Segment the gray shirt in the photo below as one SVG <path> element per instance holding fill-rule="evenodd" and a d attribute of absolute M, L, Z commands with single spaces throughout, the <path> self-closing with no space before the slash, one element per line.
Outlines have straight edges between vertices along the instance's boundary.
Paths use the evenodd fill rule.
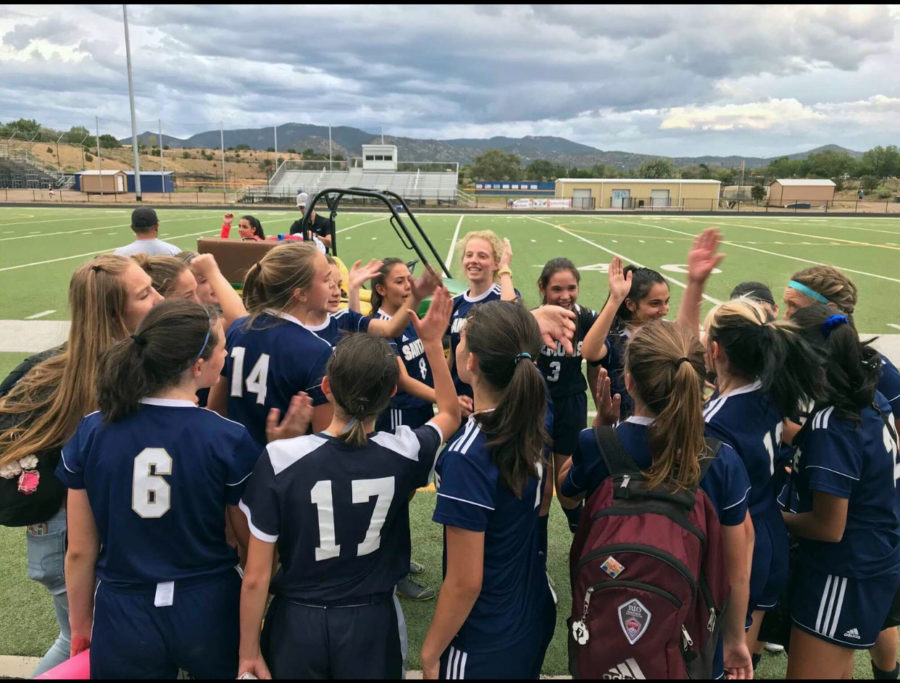
<path fill-rule="evenodd" d="M 137 254 L 158 255 L 167 255 L 174 256 L 180 253 L 182 249 L 157 238 L 147 240 L 136 240 L 130 244 L 116 249 L 113 254 L 129 257 Z"/>

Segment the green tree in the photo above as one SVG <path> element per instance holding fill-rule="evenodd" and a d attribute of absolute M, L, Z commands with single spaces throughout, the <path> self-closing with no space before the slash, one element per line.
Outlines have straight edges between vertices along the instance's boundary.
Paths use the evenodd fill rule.
<path fill-rule="evenodd" d="M 266 150 L 267 152 L 274 153 L 275 151 L 274 147 L 268 147 Z"/>
<path fill-rule="evenodd" d="M 865 194 L 869 194 L 875 191 L 879 184 L 879 179 L 872 175 L 863 175 L 860 180 L 860 184 L 861 188 Z"/>
<path fill-rule="evenodd" d="M 755 184 L 751 189 L 751 196 L 753 200 L 758 202 L 764 199 L 767 193 L 765 188 L 760 184 Z"/>
<path fill-rule="evenodd" d="M 790 178 L 800 176 L 801 164 L 799 161 L 789 160 L 786 156 L 774 160 L 767 165 L 766 172 L 767 177 L 774 179 L 783 178 Z"/>
<path fill-rule="evenodd" d="M 721 181 L 722 185 L 735 185 L 736 172 L 732 169 L 724 168 L 719 168 L 712 172 L 712 179 Z"/>
<path fill-rule="evenodd" d="M 881 179 L 900 175 L 900 151 L 895 145 L 890 145 L 886 147 L 877 146 L 865 152 L 859 162 L 859 169 L 862 175 L 871 175 Z"/>
<path fill-rule="evenodd" d="M 249 145 L 245 144 L 239 144 L 234 147 L 235 150 L 248 151 L 252 148 Z"/>
<path fill-rule="evenodd" d="M 524 178 L 529 180 L 546 181 L 555 180 L 560 177 L 563 177 L 566 172 L 565 167 L 550 161 L 541 159 L 537 159 L 530 162 L 524 170 Z"/>
<path fill-rule="evenodd" d="M 491 149 L 477 156 L 472 166 L 475 178 L 483 180 L 519 180 L 521 177 L 520 156 L 497 149 Z"/>
<path fill-rule="evenodd" d="M 15 133 L 17 139 L 30 139 L 38 135 L 41 131 L 41 126 L 36 120 L 20 118 L 5 125 L 9 131 L 10 135 Z"/>
<path fill-rule="evenodd" d="M 839 178 L 848 173 L 853 166 L 853 158 L 846 152 L 835 150 L 827 150 L 820 153 L 814 153 L 809 155 L 807 161 L 808 170 L 810 174 L 823 178 L 830 178 L 834 179 Z"/>
<path fill-rule="evenodd" d="M 654 179 L 657 178 L 674 178 L 678 177 L 676 169 L 670 160 L 661 158 L 648 159 L 641 163 L 637 170 L 637 177 Z"/>
<path fill-rule="evenodd" d="M 117 139 L 112 135 L 108 134 L 104 134 L 99 137 L 100 147 L 106 149 L 119 148 L 122 146 Z"/>

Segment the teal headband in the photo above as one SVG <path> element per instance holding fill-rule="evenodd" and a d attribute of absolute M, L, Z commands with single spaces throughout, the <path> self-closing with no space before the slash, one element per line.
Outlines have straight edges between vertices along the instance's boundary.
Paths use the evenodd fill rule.
<path fill-rule="evenodd" d="M 812 299 L 821 303 L 829 303 L 828 299 L 807 286 L 794 280 L 788 282 L 788 287 L 792 288 Z"/>

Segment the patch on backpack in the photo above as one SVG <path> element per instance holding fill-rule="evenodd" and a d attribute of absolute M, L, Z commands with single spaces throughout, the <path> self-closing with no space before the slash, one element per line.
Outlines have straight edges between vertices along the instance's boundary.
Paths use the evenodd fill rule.
<path fill-rule="evenodd" d="M 650 622 L 652 614 L 638 599 L 631 599 L 618 607 L 618 613 L 620 625 L 630 644 L 634 645 L 646 632 Z"/>
<path fill-rule="evenodd" d="M 601 566 L 602 570 L 614 579 L 624 571 L 625 567 L 614 558 L 615 557 L 609 556 Z"/>

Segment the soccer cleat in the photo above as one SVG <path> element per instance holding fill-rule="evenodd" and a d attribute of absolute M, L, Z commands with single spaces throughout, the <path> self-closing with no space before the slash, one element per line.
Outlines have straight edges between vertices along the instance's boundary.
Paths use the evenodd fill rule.
<path fill-rule="evenodd" d="M 424 573 L 426 569 L 425 566 L 420 563 L 410 560 L 409 573 L 411 575 L 418 575 Z"/>
<path fill-rule="evenodd" d="M 408 576 L 406 576 L 397 583 L 397 594 L 404 598 L 416 601 L 425 601 L 434 598 L 436 592 L 432 588 L 421 585 Z"/>
<path fill-rule="evenodd" d="M 784 651 L 784 646 L 779 644 L 773 643 L 764 643 L 764 649 L 769 652 L 774 653 L 780 653 Z"/>

